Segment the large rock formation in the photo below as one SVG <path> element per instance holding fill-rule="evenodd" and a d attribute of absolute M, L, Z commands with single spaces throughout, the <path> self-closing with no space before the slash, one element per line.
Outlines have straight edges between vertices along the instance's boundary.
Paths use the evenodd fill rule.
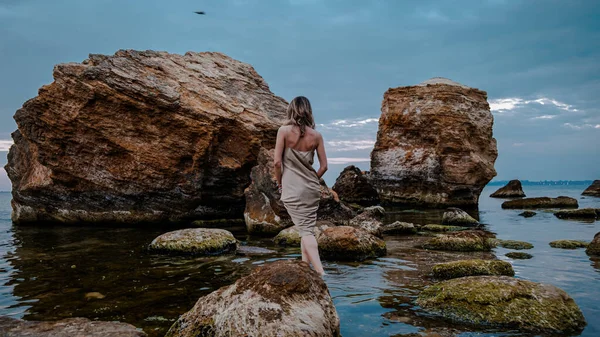
<path fill-rule="evenodd" d="M 276 235 L 282 230 L 293 225 L 290 217 L 280 199 L 273 170 L 273 150 L 262 149 L 259 154 L 258 159 L 258 165 L 253 168 L 251 172 L 251 178 L 252 182 L 245 191 L 246 205 L 244 216 L 248 232 L 255 234 Z M 337 224 L 345 224 L 354 215 L 351 209 L 346 206 L 338 199 L 333 191 L 327 187 L 323 179 L 321 179 L 321 197 L 317 214 L 317 219 L 330 221 Z"/>
<path fill-rule="evenodd" d="M 148 335 L 129 324 L 118 322 L 114 322 L 92 321 L 86 318 L 72 318 L 56 321 L 46 321 L 42 322 L 36 321 L 25 321 L 5 316 L 0 316 L 0 336 L 7 337 L 20 337 L 25 336 L 48 337 L 71 337 L 75 336 L 98 337 L 144 337 Z"/>
<path fill-rule="evenodd" d="M 241 278 L 232 285 L 224 287 L 204 297 L 200 298 L 192 309 L 180 317 L 167 333 L 165 337 L 185 337 L 208 336 L 220 337 L 231 336 L 279 336 L 283 337 L 302 336 L 312 336 L 335 337 L 340 336 L 340 321 L 325 283 L 305 262 L 289 261 L 279 261 L 257 268 L 248 276 Z"/>
<path fill-rule="evenodd" d="M 219 53 L 188 53 L 176 56 L 165 52 L 120 50 L 112 56 L 92 55 L 81 64 L 73 63 L 57 65 L 54 69 L 54 82 L 41 88 L 37 97 L 28 101 L 14 115 L 19 130 L 13 133 L 14 144 L 10 149 L 6 170 L 13 186 L 13 222 L 20 223 L 48 221 L 68 223 L 85 222 L 140 222 L 177 221 L 198 218 L 242 217 L 244 205 L 244 190 L 250 183 L 250 170 L 256 163 L 260 148 L 274 148 L 277 129 L 284 117 L 287 102 L 271 93 L 267 84 L 250 65 L 237 61 Z"/>
<path fill-rule="evenodd" d="M 594 180 L 594 182 L 581 194 L 583 195 L 600 197 L 600 180 Z"/>
<path fill-rule="evenodd" d="M 369 181 L 367 177 L 360 169 L 353 165 L 350 165 L 341 172 L 332 188 L 338 195 L 340 199 L 345 202 L 358 204 L 364 206 L 371 206 L 379 203 L 379 198 L 376 190 Z"/>
<path fill-rule="evenodd" d="M 518 180 L 511 180 L 503 187 L 499 189 L 490 195 L 490 197 L 499 198 L 511 198 L 524 197 L 526 196 L 522 188 L 522 183 Z"/>
<path fill-rule="evenodd" d="M 371 167 L 370 176 L 383 203 L 409 204 L 434 207 L 451 206 L 473 207 L 477 205 L 480 193 L 484 187 L 496 174 L 494 165 L 497 155 L 496 141 L 492 134 L 493 117 L 490 111 L 486 92 L 476 89 L 467 87 L 445 79 L 433 79 L 419 85 L 389 89 L 384 95 L 376 143 L 371 154 Z"/>

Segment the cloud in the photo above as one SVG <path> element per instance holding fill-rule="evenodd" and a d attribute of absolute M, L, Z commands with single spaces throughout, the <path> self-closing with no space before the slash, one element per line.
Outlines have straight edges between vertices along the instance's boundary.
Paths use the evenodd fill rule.
<path fill-rule="evenodd" d="M 600 124 L 595 125 L 591 124 L 580 124 L 564 123 L 563 126 L 574 130 L 578 130 L 589 129 L 593 128 L 596 129 L 600 129 Z"/>
<path fill-rule="evenodd" d="M 5 152 L 9 151 L 10 148 L 13 143 L 13 141 L 11 140 L 0 140 L 0 152 Z"/>
<path fill-rule="evenodd" d="M 515 147 L 520 147 L 526 144 L 524 143 L 513 143 L 512 146 Z"/>
<path fill-rule="evenodd" d="M 553 106 L 561 110 L 573 112 L 580 111 L 572 105 L 564 103 L 554 99 L 544 97 L 532 100 L 526 100 L 521 98 L 515 97 L 510 98 L 491 99 L 489 103 L 491 111 L 500 112 L 500 113 L 513 110 L 524 107 L 527 105 L 536 104 L 543 105 L 541 106 L 548 105 Z"/>
<path fill-rule="evenodd" d="M 348 151 L 359 150 L 372 149 L 375 143 L 375 140 L 334 140 L 326 142 L 332 149 L 332 151 Z"/>
<path fill-rule="evenodd" d="M 331 158 L 328 158 L 328 163 L 331 164 L 345 164 L 361 162 L 369 162 L 371 158 L 357 158 L 339 157 L 335 157 Z"/>
<path fill-rule="evenodd" d="M 531 118 L 532 120 L 545 119 L 553 119 L 557 117 L 557 115 L 541 115 L 543 116 L 539 116 Z"/>
<path fill-rule="evenodd" d="M 335 120 L 331 122 L 324 124 L 319 124 L 319 126 L 327 129 L 338 128 L 340 127 L 345 128 L 352 128 L 365 126 L 374 123 L 378 123 L 379 118 L 374 118 L 370 117 L 368 118 L 351 119 L 349 120 L 345 119 Z"/>

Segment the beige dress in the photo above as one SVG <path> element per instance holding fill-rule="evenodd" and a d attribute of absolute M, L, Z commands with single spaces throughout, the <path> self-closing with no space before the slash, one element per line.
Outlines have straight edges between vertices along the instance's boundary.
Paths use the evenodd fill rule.
<path fill-rule="evenodd" d="M 320 185 L 317 173 L 312 166 L 314 159 L 314 150 L 310 151 L 301 151 L 285 147 L 283 157 L 282 188 L 281 199 L 293 222 L 297 227 L 301 237 L 309 235 L 314 235 L 313 231 L 316 224 L 317 212 L 319 206 L 320 194 Z"/>

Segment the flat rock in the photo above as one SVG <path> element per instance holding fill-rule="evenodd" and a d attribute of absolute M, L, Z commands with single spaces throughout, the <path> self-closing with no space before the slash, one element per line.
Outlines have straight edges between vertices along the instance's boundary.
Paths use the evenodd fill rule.
<path fill-rule="evenodd" d="M 590 255 L 591 256 L 600 256 L 600 232 L 598 232 L 594 237 L 592 241 L 589 244 L 586 249 L 586 254 Z"/>
<path fill-rule="evenodd" d="M 350 165 L 341 172 L 332 188 L 338 195 L 340 199 L 344 202 L 356 204 L 364 206 L 369 206 L 377 204 L 380 202 L 378 194 L 376 190 L 367 177 L 360 169 L 353 165 Z"/>
<path fill-rule="evenodd" d="M 534 248 L 533 244 L 527 242 L 514 240 L 508 240 L 496 239 L 497 245 L 498 245 L 504 248 L 510 249 L 521 250 L 530 249 Z"/>
<path fill-rule="evenodd" d="M 393 223 L 382 226 L 380 230 L 382 234 L 393 235 L 397 235 L 399 234 L 404 235 L 417 234 L 417 227 L 412 223 L 397 221 L 393 222 Z"/>
<path fill-rule="evenodd" d="M 248 256 L 257 255 L 265 255 L 276 254 L 277 252 L 273 250 L 260 247 L 252 246 L 238 246 L 236 253 L 238 255 L 244 255 Z"/>
<path fill-rule="evenodd" d="M 465 231 L 461 231 L 450 233 L 437 235 L 425 243 L 423 244 L 423 248 L 433 250 L 460 251 L 491 251 L 495 246 L 495 240 L 493 239 L 494 235 L 491 233 L 480 230 L 469 230 Z"/>
<path fill-rule="evenodd" d="M 554 248 L 569 249 L 586 248 L 589 244 L 588 242 L 577 240 L 557 240 L 549 243 L 550 246 Z"/>
<path fill-rule="evenodd" d="M 274 262 L 257 268 L 249 275 L 204 297 L 200 298 L 192 309 L 180 317 L 172 326 L 165 337 L 186 337 L 209 336 L 219 337 L 240 336 L 311 336 L 340 337 L 340 321 L 326 285 L 322 278 L 304 262 L 287 260 Z"/>
<path fill-rule="evenodd" d="M 389 204 L 414 205 L 418 207 L 476 207 L 480 193 L 485 186 L 496 174 L 494 163 L 498 155 L 496 141 L 493 137 L 493 116 L 490 111 L 486 92 L 454 83 L 446 79 L 435 79 L 421 85 L 393 88 L 386 91 L 383 98 L 376 142 L 371 153 L 371 168 L 368 176 L 378 192 L 381 203 Z"/>
<path fill-rule="evenodd" d="M 159 236 L 152 241 L 148 248 L 153 251 L 169 253 L 175 253 L 201 255 L 217 255 L 226 253 L 235 252 L 237 248 L 237 241 L 230 232 L 222 229 L 204 228 L 193 228 L 178 230 L 166 233 Z"/>
<path fill-rule="evenodd" d="M 361 229 L 348 226 L 338 226 L 325 229 L 317 239 L 320 256 L 325 260 L 354 261 L 362 261 L 369 258 L 374 258 L 385 255 L 387 251 L 385 241 Z"/>
<path fill-rule="evenodd" d="M 562 210 L 554 213 L 555 216 L 560 219 L 572 219 L 591 220 L 600 219 L 600 209 L 588 208 L 582 208 L 584 209 L 568 210 Z"/>
<path fill-rule="evenodd" d="M 26 321 L 4 316 L 0 316 L 0 335 L 4 337 L 20 337 L 25 336 L 48 337 L 72 337 L 76 336 L 97 337 L 143 337 L 147 336 L 146 334 L 132 325 L 126 323 L 114 322 L 92 321 L 86 318 L 72 318 L 56 321 Z"/>
<path fill-rule="evenodd" d="M 441 225 L 431 224 L 427 224 L 429 225 L 422 226 L 420 229 L 424 231 L 437 232 L 450 232 L 455 231 L 468 230 L 469 228 L 470 227 L 457 226 Z"/>
<path fill-rule="evenodd" d="M 538 213 L 531 211 L 525 211 L 521 213 L 518 215 L 526 218 L 527 218 L 535 216 Z"/>
<path fill-rule="evenodd" d="M 533 258 L 533 255 L 529 254 L 530 253 L 518 252 L 509 252 L 505 254 L 505 256 L 514 259 L 529 259 Z"/>
<path fill-rule="evenodd" d="M 449 279 L 468 276 L 489 275 L 497 275 L 514 276 L 514 271 L 511 264 L 507 262 L 498 260 L 481 260 L 476 259 L 472 260 L 463 260 L 437 264 L 432 268 L 433 276 L 438 279 Z"/>
<path fill-rule="evenodd" d="M 581 194 L 584 195 L 591 196 L 600 197 L 600 180 L 594 180 L 593 183 Z"/>
<path fill-rule="evenodd" d="M 499 198 L 513 198 L 524 197 L 526 196 L 523 191 L 521 182 L 518 180 L 511 180 L 506 185 L 490 195 L 490 197 Z"/>
<path fill-rule="evenodd" d="M 441 282 L 428 287 L 420 293 L 416 302 L 419 306 L 429 313 L 439 315 L 457 322 L 465 323 L 485 327 L 491 326 L 511 329 L 516 328 L 520 330 L 560 334 L 580 333 L 586 325 L 585 319 L 580 309 L 572 298 L 564 291 L 554 286 L 547 284 L 542 284 L 506 276 L 470 276 Z"/>
<path fill-rule="evenodd" d="M 504 209 L 525 209 L 548 208 L 578 208 L 578 203 L 576 199 L 564 196 L 560 196 L 556 198 L 543 197 L 527 198 L 506 201 L 500 206 Z"/>
<path fill-rule="evenodd" d="M 443 215 L 442 221 L 442 225 L 464 226 L 468 226 L 473 227 L 479 226 L 479 222 L 472 217 L 466 212 L 458 208 L 449 208 Z"/>

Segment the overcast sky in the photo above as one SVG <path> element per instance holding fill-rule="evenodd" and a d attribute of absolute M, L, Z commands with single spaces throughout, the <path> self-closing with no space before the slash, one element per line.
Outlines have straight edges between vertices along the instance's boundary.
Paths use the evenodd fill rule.
<path fill-rule="evenodd" d="M 600 179 L 600 9 L 599 1 L 506 0 L 438 1 L 263 0 L 125 1 L 96 0 L 92 1 L 0 0 L 0 165 L 4 165 L 12 131 L 16 129 L 12 115 L 26 100 L 35 96 L 39 87 L 52 81 L 52 67 L 58 63 L 84 61 L 89 53 L 112 54 L 119 49 L 161 50 L 180 54 L 189 51 L 218 51 L 254 66 L 269 84 L 274 93 L 288 100 L 300 94 L 311 99 L 318 127 L 324 135 L 332 165 L 325 179 L 331 184 L 344 166 L 353 163 L 364 169 L 369 169 L 368 157 L 375 139 L 382 95 L 388 88 L 416 84 L 437 75 L 487 91 L 495 120 L 494 134 L 498 141 L 497 180 L 518 178 L 531 180 Z M 0 190 L 11 189 L 5 173 L 0 169 Z M 204 17 L 193 13 L 197 10 L 207 11 Z"/>

